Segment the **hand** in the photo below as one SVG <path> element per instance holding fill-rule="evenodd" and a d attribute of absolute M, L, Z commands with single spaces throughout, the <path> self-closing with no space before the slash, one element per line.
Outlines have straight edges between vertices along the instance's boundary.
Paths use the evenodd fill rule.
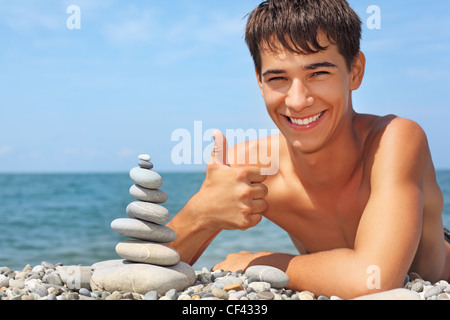
<path fill-rule="evenodd" d="M 197 204 L 208 207 L 207 211 L 198 218 L 202 219 L 205 227 L 217 230 L 245 230 L 255 226 L 261 221 L 263 212 L 267 209 L 267 204 L 264 198 L 268 194 L 268 189 L 263 183 L 267 177 L 260 173 L 260 168 L 256 167 L 249 167 L 233 168 L 228 164 L 227 153 L 227 142 L 225 137 L 218 129 L 214 133 L 214 138 L 215 142 L 213 154 L 207 168 L 206 178 L 202 187 L 196 196 Z"/>
<path fill-rule="evenodd" d="M 228 255 L 226 259 L 222 262 L 214 266 L 212 270 L 221 270 L 234 272 L 240 270 L 245 271 L 249 267 L 255 263 L 258 264 L 264 264 L 259 262 L 260 258 L 268 257 L 273 254 L 270 252 L 265 252 L 253 253 L 245 251 L 241 252 Z"/>

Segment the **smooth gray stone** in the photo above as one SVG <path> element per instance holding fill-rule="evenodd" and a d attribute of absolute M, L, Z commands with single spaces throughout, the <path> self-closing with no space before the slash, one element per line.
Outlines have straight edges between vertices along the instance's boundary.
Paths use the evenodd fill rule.
<path fill-rule="evenodd" d="M 137 185 L 133 185 L 130 189 L 130 195 L 137 200 L 148 202 L 157 203 L 165 203 L 168 199 L 168 197 L 166 193 L 161 190 L 153 190 L 141 187 L 142 186 Z"/>
<path fill-rule="evenodd" d="M 168 210 L 163 206 L 147 202 L 136 201 L 129 204 L 126 209 L 126 212 L 130 218 L 135 218 L 150 222 L 157 223 L 166 223 L 170 218 L 170 214 Z"/>
<path fill-rule="evenodd" d="M 69 289 L 73 289 L 78 290 L 82 288 L 87 288 L 85 289 L 91 290 L 90 285 L 90 280 L 92 273 L 90 267 L 86 266 L 57 266 L 56 269 L 62 281 Z"/>
<path fill-rule="evenodd" d="M 138 167 L 134 167 L 136 168 L 131 169 L 129 174 L 131 179 L 138 185 L 144 188 L 151 189 L 157 189 L 161 187 L 163 183 L 162 178 L 157 172 L 150 170 L 145 169 Z"/>
<path fill-rule="evenodd" d="M 290 280 L 286 273 L 281 270 L 274 267 L 269 266 L 265 266 L 254 266 L 250 267 L 246 270 L 245 274 L 249 279 L 252 278 L 256 279 L 259 281 L 266 282 L 270 283 L 271 287 L 279 289 L 284 288 L 288 286 Z"/>
<path fill-rule="evenodd" d="M 263 292 L 270 291 L 271 286 L 270 283 L 266 282 L 253 282 L 249 284 L 248 287 L 251 288 L 257 293 Z"/>
<path fill-rule="evenodd" d="M 149 242 L 140 241 L 128 241 L 120 242 L 116 247 L 116 253 L 121 257 L 130 261 L 141 263 L 147 263 L 155 265 L 164 266 L 171 266 L 176 264 L 180 261 L 180 257 L 177 251 L 167 246 L 161 244 Z"/>
<path fill-rule="evenodd" d="M 3 287 L 8 287 L 9 285 L 9 278 L 7 276 L 1 275 L 0 276 L 0 288 Z"/>
<path fill-rule="evenodd" d="M 171 229 L 165 226 L 152 223 L 136 219 L 123 218 L 114 220 L 111 224 L 111 228 L 116 232 L 126 237 L 154 242 L 163 243 L 167 243 L 171 242 L 175 240 L 177 236 L 175 232 Z"/>
<path fill-rule="evenodd" d="M 147 292 L 144 296 L 144 300 L 158 300 L 158 293 L 155 291 L 151 291 Z"/>
<path fill-rule="evenodd" d="M 36 294 L 40 297 L 45 297 L 49 294 L 45 285 L 39 282 L 35 279 L 32 280 L 28 281 L 27 282 L 26 286 L 30 292 Z"/>
<path fill-rule="evenodd" d="M 151 161 L 151 156 L 147 154 L 142 154 L 138 156 L 138 159 L 144 161 L 148 162 Z"/>
<path fill-rule="evenodd" d="M 232 284 L 237 284 L 235 283 L 241 284 L 243 283 L 241 278 L 240 277 L 230 276 L 225 276 L 215 280 L 211 287 L 211 289 L 218 288 L 222 289 L 226 286 Z"/>
<path fill-rule="evenodd" d="M 126 260 L 111 260 L 98 263 L 93 265 L 94 272 L 91 279 L 91 286 L 94 291 L 106 291 L 111 292 L 118 291 L 121 293 L 132 292 L 136 292 L 144 295 L 151 291 L 155 291 L 164 296 L 169 290 L 174 289 L 177 291 L 182 291 L 196 282 L 196 276 L 194 270 L 190 265 L 182 262 L 170 267 L 162 267 L 149 264 L 132 263 Z"/>
<path fill-rule="evenodd" d="M 42 280 L 46 283 L 61 286 L 65 285 L 64 284 L 58 272 L 57 273 L 56 271 L 46 275 L 45 274 Z"/>
<path fill-rule="evenodd" d="M 149 170 L 153 169 L 154 165 L 150 162 L 142 161 L 142 160 L 138 162 L 139 167 L 145 169 Z"/>

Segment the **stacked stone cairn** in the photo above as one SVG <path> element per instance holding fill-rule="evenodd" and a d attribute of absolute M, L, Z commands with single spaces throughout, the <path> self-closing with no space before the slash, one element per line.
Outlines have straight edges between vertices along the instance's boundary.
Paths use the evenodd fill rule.
<path fill-rule="evenodd" d="M 114 260 L 97 263 L 92 266 L 94 272 L 91 279 L 91 286 L 99 291 L 137 292 L 143 294 L 153 290 L 162 295 L 171 289 L 182 290 L 195 282 L 196 276 L 192 267 L 180 261 L 178 252 L 163 244 L 174 241 L 177 236 L 175 232 L 164 225 L 170 218 L 170 212 L 161 205 L 168 200 L 167 194 L 159 189 L 163 183 L 161 176 L 153 170 L 150 155 L 139 155 L 138 167 L 133 168 L 130 172 L 130 177 L 136 183 L 130 189 L 130 195 L 138 201 L 130 203 L 126 209 L 128 217 L 114 220 L 111 224 L 111 228 L 116 232 L 131 239 L 117 244 L 116 253 L 125 260 Z"/>

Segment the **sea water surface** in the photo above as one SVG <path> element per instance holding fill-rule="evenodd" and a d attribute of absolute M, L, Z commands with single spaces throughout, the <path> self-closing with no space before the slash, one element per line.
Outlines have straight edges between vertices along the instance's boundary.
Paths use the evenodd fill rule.
<path fill-rule="evenodd" d="M 128 204 L 134 200 L 129 194 L 128 190 L 133 183 L 127 173 L 122 174 L 0 174 L 0 266 L 7 266 L 16 270 L 22 269 L 26 264 L 36 265 L 44 261 L 55 263 L 61 262 L 66 265 L 90 265 L 99 261 L 121 258 L 115 253 L 115 245 L 126 238 L 113 232 L 109 225 L 114 219 L 127 217 L 125 210 Z M 272 251 L 290 253 L 297 253 L 285 232 L 264 218 L 257 227 L 246 231 L 223 231 L 213 242 L 193 268 L 210 267 L 226 258 L 227 254 L 244 250 L 253 252 L 262 251 Z M 169 199 L 164 205 L 173 217 L 179 212 L 190 198 L 200 189 L 205 173 L 160 173 L 165 184 L 160 188 L 168 194 Z M 438 179 L 445 198 L 445 206 L 443 215 L 444 225 L 450 229 L 450 171 L 438 171 Z"/>

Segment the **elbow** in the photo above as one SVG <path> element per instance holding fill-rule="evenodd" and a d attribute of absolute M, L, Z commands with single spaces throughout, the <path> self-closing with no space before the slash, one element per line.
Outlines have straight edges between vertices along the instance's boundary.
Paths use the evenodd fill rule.
<path fill-rule="evenodd" d="M 370 295 L 384 292 L 402 288 L 404 283 L 404 277 L 402 278 L 398 276 L 388 276 L 382 277 L 379 269 L 375 267 L 371 268 L 368 268 L 366 277 L 362 277 L 359 279 L 353 279 L 356 281 L 351 281 L 351 284 L 346 288 L 345 292 L 341 298 L 348 300 L 362 297 Z"/>

